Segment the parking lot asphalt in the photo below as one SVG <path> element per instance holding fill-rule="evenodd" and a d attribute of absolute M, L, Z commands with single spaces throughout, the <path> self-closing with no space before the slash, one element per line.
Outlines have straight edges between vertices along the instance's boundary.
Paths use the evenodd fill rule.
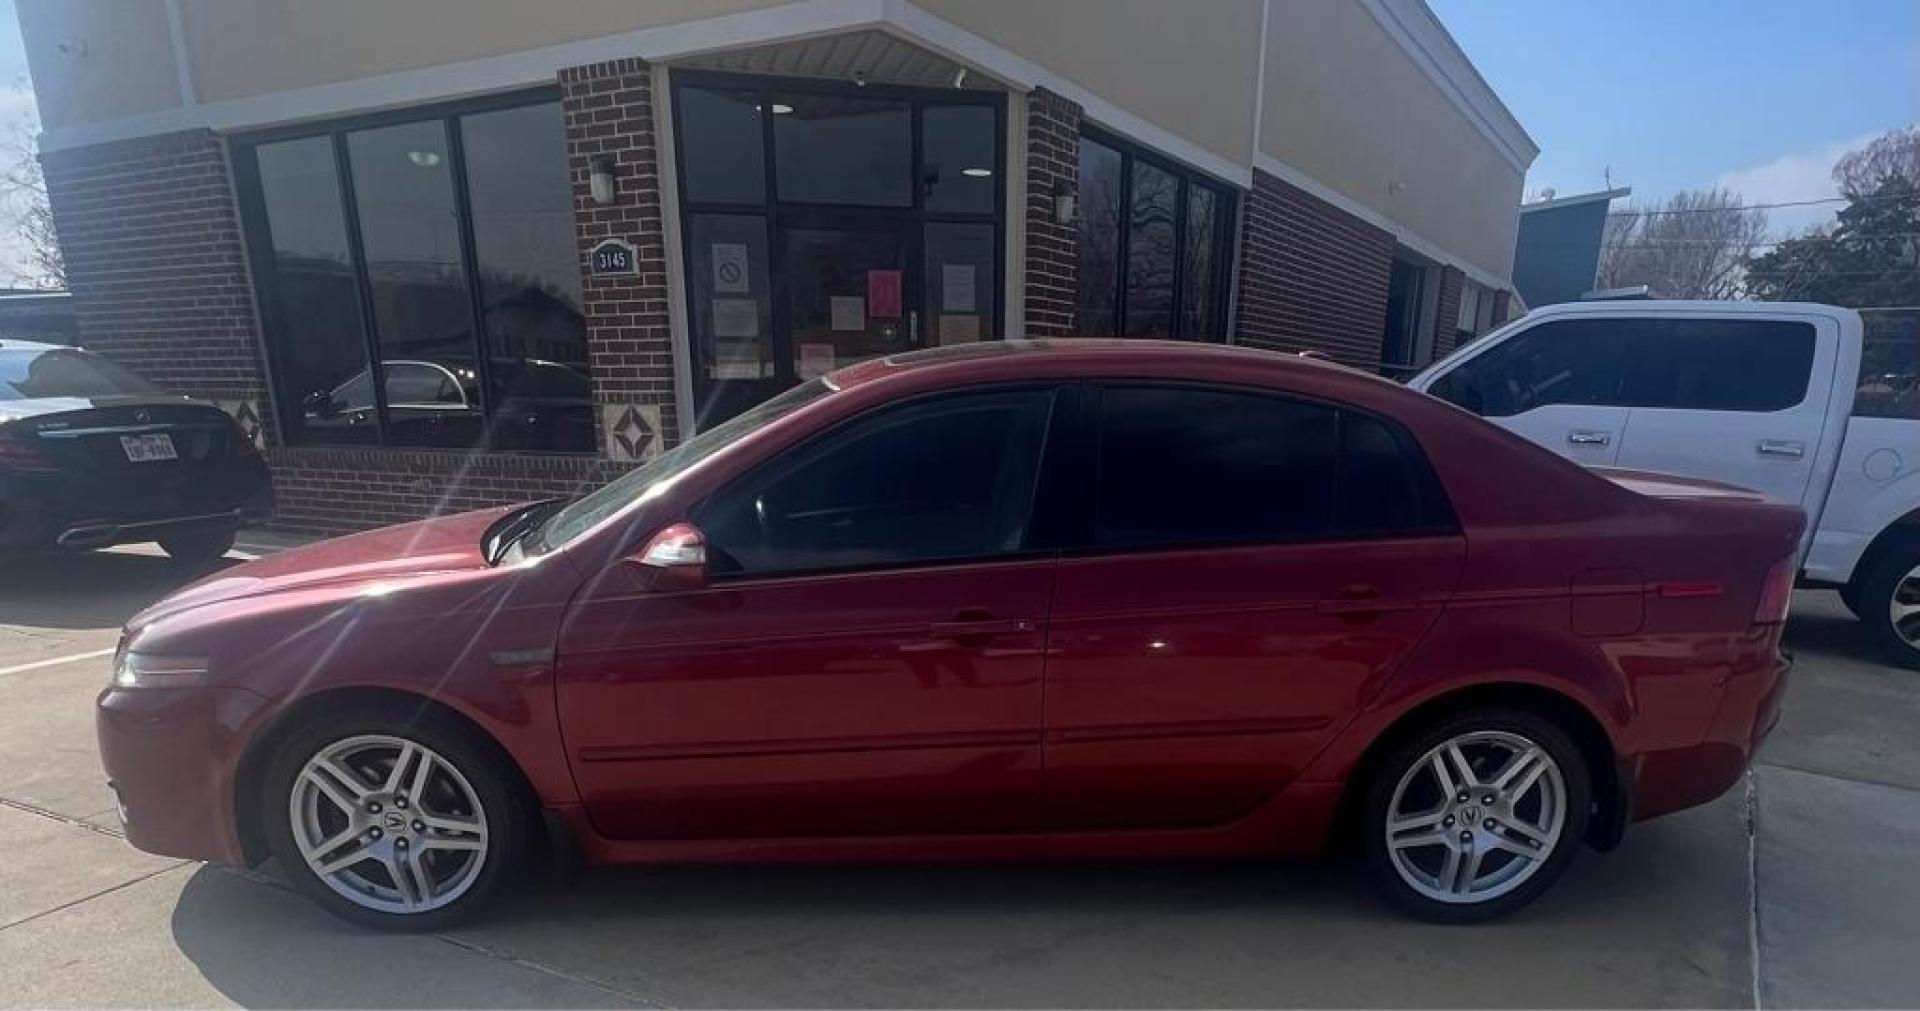
<path fill-rule="evenodd" d="M 620 869 L 538 877 L 479 924 L 440 935 L 377 936 L 334 921 L 267 875 L 144 855 L 121 840 L 95 754 L 90 703 L 106 679 L 119 622 L 187 577 L 155 551 L 131 548 L 0 569 L 0 989 L 2 1006 L 1097 1006 L 1913 1006 L 1920 994 L 1920 674 L 1879 665 L 1832 593 L 1798 593 L 1788 638 L 1798 657 L 1782 723 L 1744 786 L 1708 806 L 1635 827 L 1615 854 L 1584 853 L 1546 898 L 1502 923 L 1453 929 L 1408 922 L 1382 906 L 1351 862 Z"/>

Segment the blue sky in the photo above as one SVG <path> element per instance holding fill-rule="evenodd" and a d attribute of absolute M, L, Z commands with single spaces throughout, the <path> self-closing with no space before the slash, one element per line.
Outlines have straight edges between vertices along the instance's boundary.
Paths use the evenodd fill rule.
<path fill-rule="evenodd" d="M 1550 185 L 1563 195 L 1601 189 L 1608 166 L 1616 185 L 1632 185 L 1636 201 L 1723 183 L 1741 191 L 1752 202 L 1770 203 L 1832 196 L 1828 173 L 1835 157 L 1860 142 L 1920 118 L 1920 3 L 1915 0 L 1613 0 L 1590 3 L 1537 0 L 1428 0 L 1442 21 L 1543 150 L 1527 179 L 1528 195 Z M 1772 214 L 1776 230 L 1796 229 L 1831 216 L 1831 206 Z"/>

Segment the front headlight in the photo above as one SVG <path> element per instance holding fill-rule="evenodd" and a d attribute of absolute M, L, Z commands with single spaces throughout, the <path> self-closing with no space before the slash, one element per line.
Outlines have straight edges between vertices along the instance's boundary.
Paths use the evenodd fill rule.
<path fill-rule="evenodd" d="M 206 658 L 147 654 L 123 648 L 116 654 L 112 678 L 113 686 L 119 688 L 153 688 L 188 687 L 203 684 L 207 679 L 208 665 Z"/>

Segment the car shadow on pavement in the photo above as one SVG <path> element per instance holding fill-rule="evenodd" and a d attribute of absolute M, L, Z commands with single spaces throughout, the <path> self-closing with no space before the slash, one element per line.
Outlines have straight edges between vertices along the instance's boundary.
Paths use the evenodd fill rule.
<path fill-rule="evenodd" d="M 0 563 L 0 622 L 29 628 L 90 629 L 117 627 L 138 611 L 185 585 L 222 568 L 240 563 L 231 556 L 212 568 L 184 565 L 157 552 L 122 549 L 13 558 Z"/>
<path fill-rule="evenodd" d="M 1888 660 L 1873 640 L 1867 628 L 1840 603 L 1837 593 L 1814 594 L 1803 591 L 1798 595 L 1783 636 L 1783 645 L 1787 650 L 1832 656 L 1875 666 L 1888 666 Z M 1814 606 L 1803 606 L 1803 599 L 1812 602 Z"/>
<path fill-rule="evenodd" d="M 411 969 L 369 981 L 364 966 L 459 954 L 470 963 L 464 974 L 519 969 L 602 989 L 600 997 L 565 995 L 574 1003 L 630 1002 L 672 1006 L 1265 1006 L 1275 1004 L 1603 1004 L 1739 1002 L 1745 947 L 1744 837 L 1735 831 L 1737 809 L 1720 807 L 1641 832 L 1614 856 L 1582 854 L 1569 875 L 1537 903 L 1511 919 L 1475 929 L 1438 927 L 1405 919 L 1376 897 L 1356 860 L 1043 864 L 591 868 L 570 882 L 539 874 L 479 921 L 439 938 L 394 939 L 335 922 L 288 888 L 216 868 L 202 869 L 187 883 L 172 917 L 174 941 L 209 983 L 239 1004 L 284 1006 L 443 1005 L 459 1001 Z M 1499 972 L 1504 958 L 1545 957 L 1528 987 Z M 540 994 L 466 995 L 477 1004 L 538 1004 Z"/>

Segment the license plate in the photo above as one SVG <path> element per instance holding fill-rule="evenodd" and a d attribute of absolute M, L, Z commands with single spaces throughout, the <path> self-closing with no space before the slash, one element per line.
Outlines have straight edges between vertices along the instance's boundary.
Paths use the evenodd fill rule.
<path fill-rule="evenodd" d="M 169 433 L 121 436 L 120 440 L 127 457 L 131 462 L 146 462 L 178 459 L 177 451 Z"/>

